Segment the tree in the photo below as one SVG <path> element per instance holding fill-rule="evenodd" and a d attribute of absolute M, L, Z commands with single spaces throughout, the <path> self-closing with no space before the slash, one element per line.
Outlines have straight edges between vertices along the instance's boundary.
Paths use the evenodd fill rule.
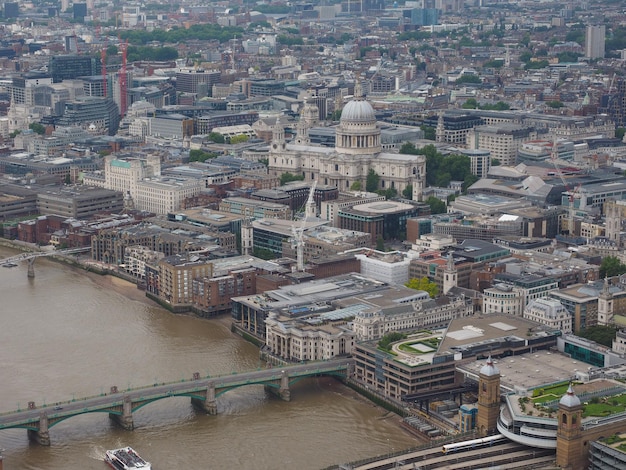
<path fill-rule="evenodd" d="M 216 158 L 218 155 L 215 153 L 205 152 L 201 150 L 197 149 L 193 149 L 189 151 L 189 162 L 205 162 L 206 160 Z"/>
<path fill-rule="evenodd" d="M 341 117 L 342 109 L 338 109 L 334 111 L 333 111 L 331 115 L 330 116 L 330 120 L 333 121 L 339 121 Z"/>
<path fill-rule="evenodd" d="M 386 199 L 391 199 L 396 197 L 397 195 L 397 190 L 394 188 L 389 188 L 385 189 L 380 189 L 375 192 L 381 196 L 385 196 Z"/>
<path fill-rule="evenodd" d="M 477 182 L 480 178 L 474 174 L 468 173 L 465 177 L 463 181 L 462 188 L 462 192 L 465 194 L 470 186 Z"/>
<path fill-rule="evenodd" d="M 34 123 L 29 124 L 29 129 L 33 130 L 36 133 L 40 135 L 46 134 L 45 133 L 46 127 L 41 124 L 36 122 L 32 122 Z"/>
<path fill-rule="evenodd" d="M 412 200 L 413 193 L 413 189 L 412 185 L 408 184 L 402 192 L 402 194 L 405 199 Z"/>
<path fill-rule="evenodd" d="M 615 133 L 615 137 L 621 140 L 623 138 L 626 131 L 626 129 L 622 127 L 620 127 L 616 129 Z"/>
<path fill-rule="evenodd" d="M 366 191 L 370 192 L 374 192 L 378 189 L 379 185 L 380 177 L 372 168 L 368 172 L 366 179 Z"/>
<path fill-rule="evenodd" d="M 414 154 L 412 155 L 420 154 L 419 150 L 418 150 L 412 142 L 405 142 L 401 147 L 399 153 L 404 154 Z"/>
<path fill-rule="evenodd" d="M 453 83 L 458 84 L 462 84 L 466 83 L 473 84 L 478 84 L 482 83 L 482 82 L 481 78 L 477 75 L 473 74 L 463 74 Z"/>
<path fill-rule="evenodd" d="M 446 205 L 443 201 L 436 197 L 432 196 L 430 196 L 425 202 L 429 205 L 431 210 L 431 214 L 435 214 L 446 213 L 447 209 Z"/>
<path fill-rule="evenodd" d="M 247 135 L 241 134 L 239 135 L 237 135 L 230 138 L 230 143 L 233 144 L 237 144 L 246 142 L 250 139 L 249 138 Z"/>
<path fill-rule="evenodd" d="M 626 265 L 621 262 L 617 257 L 612 256 L 608 256 L 603 259 L 599 270 L 599 274 L 600 278 L 619 276 L 620 275 L 626 273 Z"/>
<path fill-rule="evenodd" d="M 381 251 L 385 251 L 384 239 L 382 235 L 378 235 L 376 242 L 376 250 Z"/>
<path fill-rule="evenodd" d="M 356 181 L 350 186 L 350 190 L 353 191 L 361 191 L 361 189 L 362 185 L 360 181 Z"/>
<path fill-rule="evenodd" d="M 436 129 L 433 127 L 424 125 L 419 128 L 424 132 L 424 139 L 429 140 L 436 140 Z"/>
<path fill-rule="evenodd" d="M 500 160 L 496 158 L 492 158 L 491 161 L 491 166 L 499 166 L 501 165 L 501 161 Z"/>
<path fill-rule="evenodd" d="M 565 106 L 562 101 L 557 100 L 553 100 L 546 103 L 548 107 L 554 108 L 554 109 L 563 107 Z"/>
<path fill-rule="evenodd" d="M 477 100 L 474 98 L 468 98 L 462 106 L 463 109 L 475 109 L 478 107 Z"/>
<path fill-rule="evenodd" d="M 301 175 L 295 175 L 289 172 L 287 172 L 280 175 L 280 184 L 283 185 L 289 182 L 294 181 L 303 181 L 305 176 Z"/>
<path fill-rule="evenodd" d="M 438 295 L 439 291 L 438 285 L 434 282 L 431 282 L 426 276 L 421 278 L 411 278 L 405 285 L 406 287 L 417 290 L 421 290 L 427 292 L 431 298 L 435 298 Z"/>
<path fill-rule="evenodd" d="M 392 343 L 399 341 L 406 338 L 405 334 L 397 332 L 391 332 L 382 337 L 378 344 L 378 348 L 389 351 L 391 348 Z"/>
<path fill-rule="evenodd" d="M 578 336 L 585 338 L 608 347 L 612 347 L 612 343 L 616 336 L 617 328 L 610 326 L 593 326 L 595 327 L 590 327 L 583 330 L 579 331 Z"/>
<path fill-rule="evenodd" d="M 266 260 L 270 260 L 278 258 L 276 254 L 270 250 L 262 248 L 257 248 L 256 246 L 253 250 L 253 255 L 258 258 Z"/>
<path fill-rule="evenodd" d="M 211 132 L 208 136 L 209 140 L 210 140 L 215 143 L 221 144 L 225 143 L 225 139 L 223 135 L 219 133 L 215 132 Z"/>

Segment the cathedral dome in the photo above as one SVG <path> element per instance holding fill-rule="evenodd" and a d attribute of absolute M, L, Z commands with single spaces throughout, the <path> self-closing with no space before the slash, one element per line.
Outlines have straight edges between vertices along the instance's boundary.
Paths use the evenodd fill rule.
<path fill-rule="evenodd" d="M 487 362 L 480 370 L 480 374 L 484 376 L 494 376 L 500 374 L 500 372 L 496 366 L 495 366 L 491 357 L 490 355 L 487 360 Z"/>
<path fill-rule="evenodd" d="M 340 120 L 341 123 L 367 123 L 376 122 L 376 118 L 374 110 L 370 103 L 361 98 L 348 102 L 343 109 Z"/>
<path fill-rule="evenodd" d="M 565 395 L 560 399 L 559 404 L 568 407 L 575 407 L 581 405 L 581 401 L 574 393 L 572 386 L 570 384 L 567 391 Z"/>

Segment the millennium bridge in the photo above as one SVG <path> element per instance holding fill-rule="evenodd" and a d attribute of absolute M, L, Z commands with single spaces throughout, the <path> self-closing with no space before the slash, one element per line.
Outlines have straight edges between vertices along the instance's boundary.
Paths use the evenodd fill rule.
<path fill-rule="evenodd" d="M 290 400 L 290 386 L 300 380 L 308 377 L 333 376 L 343 379 L 349 378 L 354 367 L 354 361 L 351 357 L 316 363 L 302 364 L 277 368 L 264 369 L 221 376 L 201 378 L 199 373 L 194 373 L 192 379 L 169 383 L 157 383 L 147 386 L 123 390 L 111 387 L 110 392 L 96 396 L 76 399 L 38 407 L 34 402 L 29 402 L 28 408 L 0 414 L 0 429 L 21 428 L 27 430 L 30 439 L 42 445 L 50 445 L 49 429 L 55 425 L 72 417 L 88 413 L 105 412 L 116 423 L 127 430 L 134 430 L 133 411 L 155 401 L 175 396 L 183 396 L 190 397 L 192 405 L 198 409 L 212 415 L 218 414 L 216 398 L 230 390 L 248 385 L 263 384 L 266 389 L 286 401 Z"/>
<path fill-rule="evenodd" d="M 80 248 L 73 248 L 60 250 L 25 252 L 11 257 L 0 259 L 0 266 L 7 267 L 11 267 L 22 261 L 28 261 L 28 269 L 27 274 L 28 278 L 35 278 L 34 264 L 35 260 L 40 257 L 45 257 L 59 255 L 77 254 L 90 251 L 92 247 L 82 247 Z"/>

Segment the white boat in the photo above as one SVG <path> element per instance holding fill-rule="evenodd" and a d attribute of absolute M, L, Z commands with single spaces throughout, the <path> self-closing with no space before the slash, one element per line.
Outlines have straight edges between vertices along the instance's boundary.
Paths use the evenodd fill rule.
<path fill-rule="evenodd" d="M 119 449 L 107 450 L 105 454 L 105 462 L 111 467 L 116 470 L 151 470 L 151 464 L 142 458 L 130 447 L 123 447 Z"/>

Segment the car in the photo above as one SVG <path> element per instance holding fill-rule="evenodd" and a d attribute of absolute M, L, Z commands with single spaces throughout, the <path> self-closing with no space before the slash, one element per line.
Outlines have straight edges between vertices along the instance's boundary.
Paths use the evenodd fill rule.
<path fill-rule="evenodd" d="M 59 411 L 57 410 L 61 410 L 64 408 L 61 406 L 56 406 L 55 405 L 54 410 Z"/>

